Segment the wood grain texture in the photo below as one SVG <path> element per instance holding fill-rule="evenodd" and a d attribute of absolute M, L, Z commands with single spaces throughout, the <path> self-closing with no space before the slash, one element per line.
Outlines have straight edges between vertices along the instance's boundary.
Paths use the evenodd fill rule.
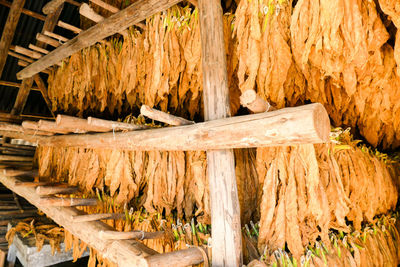
<path fill-rule="evenodd" d="M 40 76 L 40 74 L 35 74 L 33 77 L 35 82 L 39 89 L 42 95 L 43 99 L 44 99 L 49 110 L 53 117 L 54 117 L 54 114 L 52 108 L 52 104 L 48 95 L 48 91 L 46 86 L 44 82 Z"/>
<path fill-rule="evenodd" d="M 182 0 L 139 0 L 132 4 L 128 7 L 104 20 L 85 31 L 82 32 L 74 38 L 24 69 L 17 73 L 17 78 L 21 79 L 30 77 L 44 69 L 45 69 L 59 62 L 84 48 L 88 47 L 105 38 L 126 29 L 136 23 L 140 22 L 146 18 L 158 12 L 165 10 L 181 1 Z"/>
<path fill-rule="evenodd" d="M 152 108 L 146 105 L 142 105 L 140 111 L 141 115 L 147 117 L 156 121 L 163 122 L 174 126 L 187 125 L 194 124 L 194 122 L 192 121 L 187 120 L 183 118 L 172 115 Z"/>
<path fill-rule="evenodd" d="M 326 110 L 321 104 L 311 104 L 303 106 L 283 109 L 270 112 L 234 117 L 199 123 L 192 125 L 161 128 L 127 132 L 84 134 L 44 137 L 29 135 L 19 135 L 20 138 L 43 145 L 69 147 L 101 148 L 106 149 L 147 150 L 203 150 L 260 147 L 284 145 L 292 145 L 329 142 L 330 122 Z M 2 131 L 0 126 L 0 135 L 14 137 L 13 132 Z"/>
<path fill-rule="evenodd" d="M 31 78 L 27 78 L 22 81 L 21 86 L 19 89 L 14 105 L 11 111 L 11 114 L 14 115 L 19 115 L 23 112 L 26 102 L 28 98 L 29 93 L 33 83 L 33 79 Z"/>
<path fill-rule="evenodd" d="M 9 49 L 11 45 L 18 22 L 25 2 L 25 0 L 14 0 L 11 5 L 7 19 L 1 36 L 0 43 L 0 77 L 1 77 L 6 61 Z"/>
<path fill-rule="evenodd" d="M 242 266 L 242 250 L 240 216 L 240 208 L 236 183 L 234 154 L 232 149 L 227 149 L 223 150 L 207 150 L 207 160 L 211 207 L 212 237 L 213 241 L 212 252 L 212 266 Z M 225 48 L 224 43 L 222 10 L 220 0 L 199 0 L 198 4 L 200 19 L 201 42 L 202 52 L 203 88 L 204 116 L 207 121 L 230 117 L 230 107 L 229 94 Z M 229 139 L 229 134 L 224 138 Z M 236 132 L 241 130 L 235 129 Z"/>
<path fill-rule="evenodd" d="M 45 21 L 45 19 L 46 17 L 42 15 L 37 13 L 30 10 L 24 9 L 22 9 L 22 13 L 24 14 L 40 20 Z M 11 7 L 12 3 L 9 2 L 5 0 L 0 0 L 0 5 L 7 6 L 7 7 Z"/>

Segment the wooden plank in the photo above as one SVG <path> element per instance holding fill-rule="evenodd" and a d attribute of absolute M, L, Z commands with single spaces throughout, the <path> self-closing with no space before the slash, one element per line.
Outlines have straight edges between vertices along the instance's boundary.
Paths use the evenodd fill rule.
<path fill-rule="evenodd" d="M 33 50 L 35 50 L 43 54 L 47 54 L 50 52 L 47 50 L 32 44 L 28 44 L 30 45 L 28 47 Z"/>
<path fill-rule="evenodd" d="M 7 57 L 14 35 L 25 1 L 26 0 L 14 0 L 11 5 L 9 12 L 3 31 L 0 41 L 0 77 L 1 77 L 6 61 Z"/>
<path fill-rule="evenodd" d="M 91 247 L 95 249 L 104 257 L 115 263 L 119 266 L 127 267 L 134 266 L 158 266 L 148 263 L 164 263 L 160 266 L 185 266 L 199 264 L 204 260 L 202 254 L 198 249 L 194 248 L 174 252 L 173 254 L 167 253 L 155 258 L 152 257 L 159 253 L 147 247 L 138 241 L 130 240 L 101 240 L 96 233 L 103 231 L 109 231 L 116 230 L 102 222 L 97 221 L 74 223 L 69 219 L 73 216 L 78 216 L 86 213 L 71 207 L 56 207 L 39 204 L 41 199 L 35 192 L 35 188 L 23 187 L 16 187 L 15 183 L 19 180 L 12 177 L 7 177 L 0 173 L 0 182 L 8 188 L 24 198 L 32 204 L 39 208 L 43 212 L 58 224 L 66 229 Z"/>
<path fill-rule="evenodd" d="M 172 125 L 176 126 L 194 124 L 194 122 L 192 121 L 187 120 L 183 118 L 172 115 L 152 108 L 146 105 L 142 105 L 140 111 L 141 115 L 142 115 L 151 119 L 162 122 Z"/>
<path fill-rule="evenodd" d="M 0 161 L 17 161 L 32 162 L 33 158 L 31 157 L 16 156 L 6 155 L 0 155 Z"/>
<path fill-rule="evenodd" d="M 29 63 L 33 63 L 34 61 L 33 59 L 29 58 L 14 52 L 10 51 L 8 51 L 8 55 L 12 56 L 13 57 L 17 58 Z"/>
<path fill-rule="evenodd" d="M 62 42 L 67 42 L 69 39 L 62 36 L 58 34 L 52 33 L 54 32 L 45 31 L 44 34 L 48 36 L 58 40 Z"/>
<path fill-rule="evenodd" d="M 310 143 L 323 143 L 329 141 L 330 123 L 328 115 L 324 107 L 320 103 L 288 108 L 270 112 L 234 117 L 199 123 L 192 125 L 151 129 L 138 131 L 107 133 L 66 135 L 58 136 L 44 137 L 29 135 L 14 137 L 13 132 L 1 130 L 0 135 L 24 139 L 42 145 L 68 147 L 78 147 L 112 149 L 141 150 L 197 150 L 243 148 L 285 145 L 294 145 Z"/>
<path fill-rule="evenodd" d="M 30 77 L 44 69 L 45 69 L 59 62 L 84 48 L 88 47 L 105 38 L 128 28 L 128 27 L 140 22 L 146 18 L 161 11 L 165 10 L 180 2 L 182 0 L 138 0 L 126 8 L 95 25 L 89 29 L 80 33 L 79 35 L 32 64 L 19 72 L 18 71 L 17 78 L 22 79 Z"/>
<path fill-rule="evenodd" d="M 224 150 L 215 150 L 207 151 L 207 164 L 211 209 L 212 237 L 212 266 L 242 266 L 242 242 L 240 218 L 240 209 L 235 171 L 234 153 L 232 149 L 226 149 Z M 221 1 L 217 0 L 198 0 L 200 24 L 202 55 L 203 85 L 204 116 L 206 121 L 230 117 L 230 106 L 226 59 L 223 30 L 223 23 Z M 265 132 L 267 128 L 262 128 Z M 229 139 L 229 135 L 224 137 Z"/>
<path fill-rule="evenodd" d="M 31 17 L 44 21 L 46 17 L 42 15 L 37 13 L 23 8 L 22 11 L 22 13 Z M 0 0 L 0 5 L 6 6 L 7 7 L 11 7 L 12 3 L 5 0 Z"/>

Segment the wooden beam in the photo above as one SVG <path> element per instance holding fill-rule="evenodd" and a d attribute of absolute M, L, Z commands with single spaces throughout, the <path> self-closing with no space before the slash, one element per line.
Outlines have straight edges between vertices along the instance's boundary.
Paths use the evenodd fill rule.
<path fill-rule="evenodd" d="M 14 0 L 11 5 L 7 19 L 1 36 L 0 43 L 0 77 L 1 77 L 6 61 L 7 57 L 14 35 L 19 19 L 21 13 L 25 2 L 25 0 Z"/>
<path fill-rule="evenodd" d="M 41 32 L 42 34 L 46 31 L 53 32 L 55 27 L 57 24 L 59 17 L 61 14 L 64 4 L 61 4 L 56 10 L 56 11 L 46 16 L 46 19 Z M 38 46 L 42 48 L 46 48 L 47 44 L 39 41 L 35 44 Z"/>
<path fill-rule="evenodd" d="M 62 186 L 50 185 L 41 185 L 43 186 L 38 186 L 36 189 L 36 193 L 41 196 L 57 194 L 71 194 L 75 193 L 79 191 L 79 189 L 78 187 L 74 187 L 61 185 Z"/>
<path fill-rule="evenodd" d="M 57 197 L 47 196 L 45 197 L 41 197 L 39 201 L 40 205 L 43 206 L 52 206 L 63 207 L 84 206 L 95 206 L 99 203 L 97 198 L 81 198 Z"/>
<path fill-rule="evenodd" d="M 78 7 L 80 7 L 81 3 L 73 0 L 66 0 L 67 3 L 74 5 Z"/>
<path fill-rule="evenodd" d="M 35 61 L 32 59 L 19 54 L 12 51 L 8 51 L 8 55 L 12 56 L 13 57 L 17 58 L 29 63 L 33 63 Z"/>
<path fill-rule="evenodd" d="M 32 162 L 33 160 L 33 158 L 31 157 L 18 156 L 4 155 L 0 155 L 0 161 L 15 161 Z"/>
<path fill-rule="evenodd" d="M 39 33 L 37 33 L 36 38 L 38 41 L 52 46 L 55 47 L 59 47 L 61 44 L 58 40 L 54 39 L 53 38 L 43 34 Z"/>
<path fill-rule="evenodd" d="M 18 60 L 18 65 L 24 67 L 28 66 L 30 64 L 27 62 L 22 60 Z M 48 75 L 50 75 L 50 70 L 48 69 L 44 69 L 46 70 L 43 70 L 40 72 Z M 22 117 L 22 114 L 21 115 Z"/>
<path fill-rule="evenodd" d="M 44 34 L 55 39 L 59 40 L 61 42 L 67 42 L 69 39 L 62 36 L 58 34 L 52 33 L 54 32 L 45 31 Z"/>
<path fill-rule="evenodd" d="M 11 87 L 15 87 L 18 88 L 22 85 L 19 83 L 12 82 L 6 81 L 1 81 L 0 79 L 0 85 Z M 30 90 L 39 91 L 41 90 L 37 87 L 31 87 Z"/>
<path fill-rule="evenodd" d="M 38 73 L 33 76 L 35 81 L 35 82 L 39 89 L 42 95 L 43 99 L 44 99 L 49 110 L 53 117 L 54 117 L 54 114 L 52 109 L 52 105 L 50 99 L 48 95 L 48 91 L 44 82 Z"/>
<path fill-rule="evenodd" d="M 192 121 L 187 120 L 183 118 L 172 115 L 152 108 L 146 105 L 142 105 L 140 111 L 141 115 L 142 115 L 151 119 L 162 122 L 172 125 L 176 126 L 194 124 L 194 122 Z"/>
<path fill-rule="evenodd" d="M 57 126 L 68 129 L 74 129 L 70 132 L 77 132 L 81 133 L 90 132 L 110 132 L 109 128 L 105 127 L 100 127 L 89 125 L 87 120 L 85 119 L 80 118 L 66 115 L 59 114 L 58 116 L 57 114 L 56 122 Z"/>
<path fill-rule="evenodd" d="M 2 122 L 0 122 L 0 130 L 3 132 L 9 132 L 9 133 L 2 136 L 6 136 L 11 135 L 14 133 L 18 133 L 22 134 L 21 137 L 23 137 L 25 133 L 27 136 L 31 135 L 35 136 L 36 135 L 44 135 L 48 136 L 53 134 L 46 132 L 44 132 L 37 130 L 24 129 L 22 126 L 8 123 Z M 17 137 L 13 137 L 18 139 L 22 139 L 24 138 Z M 14 136 L 10 136 L 8 137 L 12 137 Z M 19 136 L 21 135 L 16 135 Z"/>
<path fill-rule="evenodd" d="M 99 0 L 91 0 L 89 1 L 101 7 L 106 10 L 110 11 L 112 13 L 116 13 L 120 11 L 119 9 L 103 1 Z"/>
<path fill-rule="evenodd" d="M 92 117 L 87 117 L 87 121 L 89 125 L 97 127 L 106 128 L 110 131 L 130 131 L 148 129 L 149 127 L 145 125 L 139 125 L 128 123 L 100 119 Z"/>
<path fill-rule="evenodd" d="M 137 150 L 203 150 L 260 147 L 283 145 L 294 145 L 310 143 L 323 143 L 329 141 L 330 123 L 328 115 L 324 107 L 319 103 L 297 107 L 287 108 L 270 112 L 234 117 L 199 123 L 192 125 L 151 129 L 138 131 L 110 133 L 84 134 L 74 134 L 58 136 L 44 137 L 28 135 L 22 136 L 9 131 L 0 130 L 0 135 L 16 138 L 21 138 L 28 141 L 48 146 L 114 149 Z"/>
<path fill-rule="evenodd" d="M 71 217 L 71 221 L 76 222 L 85 222 L 103 220 L 112 219 L 116 220 L 125 218 L 126 215 L 123 213 L 103 213 L 97 214 L 99 213 L 95 214 L 88 214 L 73 216 Z"/>
<path fill-rule="evenodd" d="M 80 33 L 79 35 L 32 64 L 19 72 L 17 75 L 18 79 L 22 79 L 30 77 L 44 69 L 45 69 L 59 62 L 84 48 L 88 47 L 105 38 L 121 31 L 159 12 L 167 9 L 181 1 L 182 0 L 138 0 L 126 8 L 95 25 L 89 29 Z"/>
<path fill-rule="evenodd" d="M 241 105 L 245 107 L 254 113 L 266 112 L 270 110 L 271 106 L 271 105 L 256 93 L 255 90 L 245 90 L 247 91 L 243 92 L 240 98 Z"/>
<path fill-rule="evenodd" d="M 4 175 L 12 177 L 20 176 L 27 177 L 35 177 L 39 175 L 37 170 L 26 171 L 11 169 L 4 169 L 3 172 Z"/>
<path fill-rule="evenodd" d="M 42 57 L 42 54 L 39 53 L 35 51 L 16 45 L 11 49 L 18 53 L 29 57 L 34 59 L 38 59 Z"/>
<path fill-rule="evenodd" d="M 153 232 L 133 231 L 128 232 L 112 231 L 99 231 L 98 235 L 100 239 L 116 240 L 135 239 L 143 240 L 146 239 L 156 239 L 164 237 L 164 232 L 162 231 Z"/>
<path fill-rule="evenodd" d="M 58 26 L 71 31 L 78 34 L 82 31 L 81 29 L 75 26 L 64 22 L 60 20 L 59 20 L 57 24 Z"/>
<path fill-rule="evenodd" d="M 14 115 L 19 115 L 23 112 L 26 102 L 28 98 L 29 93 L 33 83 L 33 79 L 31 78 L 27 78 L 22 81 L 21 86 L 19 89 L 14 105 L 14 106 L 11 111 L 11 114 Z"/>
<path fill-rule="evenodd" d="M 79 10 L 79 14 L 92 21 L 97 23 L 103 21 L 104 19 L 104 17 L 94 11 L 88 4 L 84 3 L 85 4 L 82 4 Z"/>
<path fill-rule="evenodd" d="M 40 47 L 36 46 L 32 44 L 29 44 L 28 47 L 33 50 L 37 51 L 43 54 L 48 54 L 49 52 L 49 51 Z"/>
<path fill-rule="evenodd" d="M 242 266 L 242 241 L 240 217 L 240 209 L 235 171 L 234 153 L 232 149 L 227 149 L 223 150 L 207 150 L 207 165 L 211 207 L 212 239 L 213 244 L 212 249 L 212 266 Z M 230 107 L 228 81 L 223 29 L 223 17 L 221 5 L 221 1 L 217 0 L 198 0 L 202 54 L 203 86 L 204 116 L 206 121 L 230 117 Z M 268 132 L 267 128 L 260 126 L 261 129 Z M 229 135 L 224 138 L 230 139 Z"/>
<path fill-rule="evenodd" d="M 32 11 L 26 9 L 22 9 L 22 13 L 31 17 L 44 21 L 46 17 L 42 15 Z M 0 0 L 0 5 L 6 6 L 7 7 L 11 7 L 12 3 L 5 0 Z"/>
<path fill-rule="evenodd" d="M 21 123 L 23 119 L 21 116 L 15 115 L 14 115 L 7 113 L 0 112 L 0 122 L 4 122 L 17 123 Z"/>
<path fill-rule="evenodd" d="M 105 258 L 115 263 L 119 266 L 125 267 L 136 266 L 163 266 L 167 267 L 171 266 L 185 266 L 199 264 L 203 261 L 203 256 L 198 248 L 191 248 L 184 250 L 176 251 L 173 253 L 167 253 L 160 255 L 155 251 L 147 247 L 138 241 L 130 240 L 101 240 L 96 233 L 103 231 L 109 231 L 116 230 L 102 222 L 98 221 L 83 222 L 75 223 L 71 221 L 71 217 L 86 214 L 72 207 L 56 207 L 40 204 L 41 198 L 35 193 L 35 189 L 31 187 L 15 186 L 19 179 L 12 177 L 8 177 L 0 172 L 0 182 L 9 189 L 24 198 L 29 202 L 37 207 L 58 224 L 63 227 L 71 233 L 96 250 Z M 156 254 L 158 256 L 153 258 Z"/>

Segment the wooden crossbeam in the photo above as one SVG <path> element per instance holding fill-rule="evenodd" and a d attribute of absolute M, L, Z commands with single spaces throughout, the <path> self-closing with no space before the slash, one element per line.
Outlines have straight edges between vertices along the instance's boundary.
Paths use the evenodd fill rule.
<path fill-rule="evenodd" d="M 0 135 L 16 138 L 21 138 L 31 142 L 37 142 L 41 145 L 50 146 L 114 149 L 137 150 L 202 150 L 259 147 L 283 145 L 295 145 L 309 143 L 321 143 L 329 141 L 330 123 L 328 115 L 324 107 L 319 103 L 291 108 L 287 108 L 271 112 L 221 119 L 192 125 L 152 129 L 126 132 L 87 134 L 75 134 L 47 137 L 43 137 L 28 135 L 21 135 L 0 129 Z"/>
<path fill-rule="evenodd" d="M 58 207 L 41 204 L 42 198 L 36 194 L 36 190 L 34 187 L 22 186 L 16 186 L 16 183 L 20 181 L 17 177 L 10 177 L 0 172 L 0 182 L 9 189 L 21 196 L 38 208 L 58 224 L 66 229 L 91 247 L 95 249 L 104 257 L 115 263 L 119 266 L 127 267 L 134 266 L 162 266 L 169 267 L 194 265 L 203 262 L 203 256 L 199 248 L 191 248 L 170 253 L 159 254 L 138 241 L 132 240 L 108 240 L 99 238 L 99 232 L 105 232 L 116 230 L 101 221 L 89 221 L 75 222 L 70 219 L 85 214 L 84 212 L 72 207 Z"/>
<path fill-rule="evenodd" d="M 105 38 L 121 31 L 137 23 L 158 12 L 165 10 L 181 1 L 182 0 L 138 0 L 126 8 L 95 25 L 87 30 L 82 32 L 77 36 L 40 59 L 17 73 L 17 78 L 20 79 L 31 77 L 35 74 L 59 62 L 84 48 L 88 47 Z"/>
<path fill-rule="evenodd" d="M 14 0 L 11 5 L 10 8 L 6 23 L 4 27 L 2 35 L 0 41 L 0 78 L 3 71 L 6 61 L 7 57 L 18 22 L 25 2 L 25 0 Z"/>
<path fill-rule="evenodd" d="M 18 88 L 22 85 L 19 83 L 12 82 L 6 81 L 4 81 L 0 80 L 0 85 L 11 87 L 15 87 Z M 41 90 L 37 87 L 31 87 L 30 90 L 39 91 Z"/>
<path fill-rule="evenodd" d="M 32 11 L 26 9 L 22 9 L 22 13 L 31 17 L 44 21 L 46 17 L 42 15 Z M 7 7 L 11 7 L 12 3 L 5 0 L 0 0 L 0 5 L 6 6 Z"/>

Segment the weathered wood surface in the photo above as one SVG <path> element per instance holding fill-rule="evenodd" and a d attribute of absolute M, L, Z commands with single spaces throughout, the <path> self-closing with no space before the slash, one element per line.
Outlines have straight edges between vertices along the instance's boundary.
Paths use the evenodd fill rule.
<path fill-rule="evenodd" d="M 38 129 L 41 129 L 42 131 L 53 132 L 51 133 L 67 134 L 73 131 L 70 129 L 65 129 L 57 125 L 56 122 L 52 121 L 44 120 L 39 120 L 38 123 Z"/>
<path fill-rule="evenodd" d="M 45 136 L 49 136 L 54 134 L 51 133 L 38 130 L 26 129 L 21 126 L 14 124 L 7 123 L 3 122 L 0 122 L 0 132 L 7 132 L 0 135 L 20 139 L 24 139 L 26 135 L 27 136 L 32 135 L 33 139 L 34 139 L 36 135 Z"/>
<path fill-rule="evenodd" d="M 1 77 L 6 61 L 7 57 L 14 35 L 25 1 L 26 0 L 14 0 L 11 5 L 6 22 L 4 26 L 0 41 L 0 77 Z"/>
<path fill-rule="evenodd" d="M 37 33 L 36 38 L 39 41 L 52 46 L 55 47 L 59 47 L 61 44 L 58 40 L 54 39 L 53 38 L 46 35 L 45 34 Z"/>
<path fill-rule="evenodd" d="M 54 183 L 46 182 L 30 182 L 20 181 L 16 181 L 15 184 L 15 186 L 25 187 L 29 187 L 36 188 L 39 186 L 54 185 Z M 8 176 L 7 174 L 6 176 Z"/>
<path fill-rule="evenodd" d="M 162 231 L 153 232 L 133 231 L 128 232 L 112 231 L 100 231 L 98 234 L 99 239 L 114 240 L 137 239 L 141 240 L 148 239 L 156 239 L 164 237 L 164 232 Z"/>
<path fill-rule="evenodd" d="M 130 131 L 147 129 L 150 127 L 143 125 L 137 125 L 129 123 L 120 122 L 116 121 L 105 120 L 92 117 L 88 117 L 87 120 L 88 124 L 95 127 L 107 128 L 109 132 L 110 131 Z"/>
<path fill-rule="evenodd" d="M 7 81 L 4 81 L 0 80 L 0 85 L 6 86 L 19 88 L 22 85 L 19 83 Z M 30 90 L 40 91 L 38 87 L 31 87 Z"/>
<path fill-rule="evenodd" d="M 27 177 L 34 177 L 38 176 L 38 171 L 36 170 L 26 171 L 11 169 L 4 169 L 3 172 L 4 175 L 12 177 L 20 176 Z"/>
<path fill-rule="evenodd" d="M 39 89 L 42 95 L 43 99 L 44 99 L 49 110 L 53 117 L 54 117 L 54 114 L 52 108 L 52 104 L 48 95 L 48 91 L 44 82 L 38 73 L 33 76 L 35 82 Z"/>
<path fill-rule="evenodd" d="M 81 15 L 90 20 L 97 23 L 102 21 L 103 19 L 104 21 L 104 17 L 94 11 L 88 4 L 84 3 L 83 3 L 80 8 L 79 11 L 80 15 Z"/>
<path fill-rule="evenodd" d="M 319 103 L 297 107 L 287 108 L 270 112 L 234 117 L 199 123 L 192 125 L 152 129 L 137 131 L 109 133 L 70 135 L 43 137 L 30 135 L 23 135 L 0 130 L 0 135 L 16 138 L 21 138 L 42 145 L 51 146 L 97 148 L 110 149 L 143 150 L 201 150 L 220 149 L 262 147 L 284 145 L 293 145 L 313 143 L 323 143 L 329 141 L 330 123 L 328 115 L 324 107 Z"/>
<path fill-rule="evenodd" d="M 89 29 L 80 33 L 79 35 L 40 59 L 24 69 L 17 73 L 17 78 L 22 79 L 30 77 L 44 69 L 45 69 L 59 62 L 84 48 L 88 47 L 105 38 L 126 29 L 136 23 L 140 22 L 146 18 L 161 11 L 165 10 L 181 1 L 182 0 L 138 0 L 126 8 L 95 25 Z"/>
<path fill-rule="evenodd" d="M 65 37 L 58 34 L 52 33 L 54 32 L 44 31 L 44 34 L 54 39 L 58 40 L 62 42 L 67 42 L 69 39 Z"/>
<path fill-rule="evenodd" d="M 79 192 L 79 188 L 75 186 L 66 186 L 46 185 L 41 185 L 36 188 L 36 193 L 41 196 L 51 195 L 56 194 L 71 194 Z"/>
<path fill-rule="evenodd" d="M 140 110 L 141 114 L 142 115 L 151 119 L 161 122 L 176 126 L 194 124 L 194 122 L 192 121 L 187 120 L 183 118 L 172 115 L 152 108 L 146 105 L 142 105 Z"/>
<path fill-rule="evenodd" d="M 212 266 L 242 266 L 242 254 L 240 214 L 240 208 L 236 181 L 234 155 L 232 148 L 223 150 L 207 150 L 207 165 L 210 196 L 211 212 L 212 234 L 213 243 L 212 250 Z M 223 30 L 223 23 L 221 3 L 219 0 L 198 0 L 200 24 L 202 55 L 203 85 L 204 117 L 206 121 L 230 117 L 230 106 L 226 59 Z M 267 127 L 258 126 L 265 132 Z M 223 137 L 229 139 L 231 135 L 228 134 Z M 241 130 L 235 127 L 235 133 Z"/>
<path fill-rule="evenodd" d="M 246 90 L 240 97 L 240 99 L 241 105 L 249 109 L 251 112 L 256 113 L 266 112 L 270 110 L 270 104 L 261 97 L 253 90 Z"/>
<path fill-rule="evenodd" d="M 42 8 L 42 12 L 47 15 L 56 11 L 59 6 L 65 2 L 65 0 L 52 0 L 45 4 L 46 5 Z"/>
<path fill-rule="evenodd" d="M 20 59 L 26 62 L 30 63 L 34 62 L 34 60 L 28 57 L 23 56 L 23 55 L 16 53 L 12 51 L 9 51 L 8 54 L 9 55 L 18 59 Z"/>
<path fill-rule="evenodd" d="M 71 221 L 74 222 L 78 223 L 79 222 L 86 222 L 102 220 L 115 219 L 113 220 L 121 219 L 125 218 L 125 214 L 121 213 L 101 213 L 99 214 L 88 214 L 71 216 Z"/>
<path fill-rule="evenodd" d="M 19 161 L 30 162 L 34 159 L 31 157 L 18 156 L 4 155 L 0 155 L 0 161 Z"/>
<path fill-rule="evenodd" d="M 34 59 L 38 59 L 42 57 L 43 56 L 39 53 L 35 51 L 16 45 L 14 48 L 15 53 L 16 52 L 24 55 Z"/>
<path fill-rule="evenodd" d="M 32 44 L 29 44 L 28 47 L 33 50 L 37 51 L 43 54 L 47 54 L 50 52 L 47 50 Z"/>
<path fill-rule="evenodd" d="M 105 240 L 99 239 L 95 233 L 102 231 L 110 231 L 115 230 L 101 221 L 74 223 L 69 219 L 73 216 L 83 215 L 83 212 L 71 207 L 55 207 L 40 204 L 40 198 L 35 192 L 35 188 L 23 187 L 16 187 L 15 182 L 19 180 L 12 177 L 8 177 L 0 172 L 0 182 L 8 188 L 24 198 L 37 207 L 58 224 L 66 229 L 90 246 L 97 250 L 102 256 L 123 267 L 140 266 L 161 266 L 155 263 L 163 263 L 162 266 L 169 267 L 184 266 L 198 264 L 203 261 L 202 253 L 197 249 L 191 248 L 187 250 L 183 250 L 172 253 L 167 253 L 154 257 L 158 253 L 139 242 L 134 240 Z"/>
<path fill-rule="evenodd" d="M 37 13 L 30 10 L 24 9 L 23 7 L 22 12 L 24 14 L 40 20 L 44 21 L 46 17 L 42 15 Z M 12 4 L 13 3 L 5 0 L 0 0 L 0 5 L 6 6 L 7 7 L 11 7 Z"/>
<path fill-rule="evenodd" d="M 60 20 L 59 20 L 57 24 L 58 26 L 71 31 L 78 34 L 83 30 L 73 25 L 67 23 Z"/>

